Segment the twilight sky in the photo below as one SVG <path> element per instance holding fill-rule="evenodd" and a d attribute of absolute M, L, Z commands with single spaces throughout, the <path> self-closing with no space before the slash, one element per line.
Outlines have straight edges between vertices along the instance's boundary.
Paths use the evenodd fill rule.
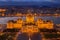
<path fill-rule="evenodd" d="M 60 1 L 58 0 L 0 0 L 1 1 Z"/>
<path fill-rule="evenodd" d="M 3 5 L 32 5 L 41 6 L 46 5 L 50 7 L 50 6 L 54 7 L 52 6 L 56 7 L 60 7 L 60 0 L 0 0 L 0 6 Z"/>
<path fill-rule="evenodd" d="M 6 1 L 4 2 L 11 1 L 16 1 L 21 2 L 22 1 L 22 2 L 26 1 L 30 1 L 30 2 L 34 1 L 38 2 L 36 1 L 40 2 L 38 1 L 43 2 L 41 1 L 48 2 L 58 2 L 56 3 L 60 2 L 60 0 L 1 0 L 0 1 Z"/>

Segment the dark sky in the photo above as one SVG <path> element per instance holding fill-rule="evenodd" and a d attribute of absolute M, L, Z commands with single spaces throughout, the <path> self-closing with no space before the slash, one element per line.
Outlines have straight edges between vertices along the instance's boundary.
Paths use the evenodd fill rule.
<path fill-rule="evenodd" d="M 1 0 L 0 1 L 8 2 L 6 1 L 10 1 L 17 2 L 15 1 L 20 2 L 25 2 L 25 1 L 29 2 L 30 1 L 30 2 L 34 1 L 39 2 L 44 2 L 42 1 L 47 2 L 57 2 L 58 3 L 59 2 L 60 4 L 60 0 Z"/>
<path fill-rule="evenodd" d="M 40 6 L 44 5 L 51 6 L 59 6 L 60 8 L 60 0 L 0 0 L 0 6 L 5 5 L 36 5 Z"/>

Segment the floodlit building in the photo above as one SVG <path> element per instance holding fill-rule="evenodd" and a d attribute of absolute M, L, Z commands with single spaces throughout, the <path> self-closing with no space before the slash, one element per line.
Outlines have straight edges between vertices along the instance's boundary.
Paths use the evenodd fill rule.
<path fill-rule="evenodd" d="M 21 28 L 23 24 L 25 24 L 26 22 L 28 26 L 28 22 L 29 23 L 33 23 L 34 21 L 34 19 L 32 17 L 29 21 L 29 18 L 27 18 L 25 23 L 24 22 L 22 19 L 18 19 L 16 22 L 12 20 L 8 21 L 7 26 L 7 28 Z M 53 28 L 54 25 L 52 21 L 45 21 L 41 19 L 37 19 L 37 20 L 34 25 L 37 25 L 37 27 L 43 29 L 41 28 L 53 29 Z M 34 24 L 32 24 L 32 25 L 33 25 Z"/>
<path fill-rule="evenodd" d="M 14 27 L 20 29 L 22 27 L 23 21 L 22 19 L 17 19 L 16 23 L 14 23 Z"/>
<path fill-rule="evenodd" d="M 13 26 L 14 22 L 13 20 L 9 20 L 7 24 L 7 28 L 10 29 L 12 29 L 14 25 Z"/>
<path fill-rule="evenodd" d="M 53 29 L 54 24 L 52 24 L 54 23 L 50 20 L 45 21 L 39 18 L 38 20 L 37 18 L 37 23 L 35 23 L 39 26 L 36 27 L 41 28 Z"/>
<path fill-rule="evenodd" d="M 27 14 L 26 17 L 26 23 L 34 23 L 34 16 L 31 14 Z"/>
<path fill-rule="evenodd" d="M 6 9 L 1 9 L 0 7 L 0 16 L 5 16 Z"/>
<path fill-rule="evenodd" d="M 24 32 L 29 32 L 27 33 L 32 32 L 33 33 L 34 32 L 38 32 L 40 28 L 41 29 L 45 29 L 43 28 L 49 29 L 53 29 L 54 24 L 53 23 L 51 20 L 44 20 L 40 18 L 38 18 L 36 22 L 34 19 L 34 15 L 33 17 L 32 14 L 27 14 L 25 21 L 21 19 L 20 18 L 15 21 L 12 20 L 8 21 L 7 26 L 8 29 L 14 28 L 21 29 L 23 33 Z"/>
<path fill-rule="evenodd" d="M 17 21 L 13 21 L 13 20 L 8 21 L 7 26 L 8 30 L 10 28 L 11 29 L 12 28 L 16 28 L 20 29 L 22 27 L 22 23 L 23 23 L 22 19 L 18 19 Z"/>

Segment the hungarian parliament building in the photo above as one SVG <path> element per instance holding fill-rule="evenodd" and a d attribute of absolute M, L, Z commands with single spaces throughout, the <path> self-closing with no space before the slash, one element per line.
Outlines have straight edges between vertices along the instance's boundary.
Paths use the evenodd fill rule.
<path fill-rule="evenodd" d="M 21 29 L 22 32 L 38 32 L 40 28 L 41 29 L 45 29 L 43 28 L 49 29 L 53 29 L 54 28 L 54 24 L 52 20 L 44 20 L 40 18 L 39 18 L 36 20 L 35 20 L 33 15 L 31 14 L 27 14 L 25 20 L 22 20 L 22 18 L 18 18 L 16 21 L 12 20 L 9 20 L 7 23 L 7 29 L 13 29 L 14 28 Z"/>
<path fill-rule="evenodd" d="M 26 39 L 25 37 L 27 37 L 27 35 L 28 35 L 28 40 L 33 40 L 31 38 L 33 36 L 34 40 L 36 40 L 35 38 L 37 38 L 37 40 L 40 40 L 40 35 L 42 37 L 42 40 L 60 40 L 60 28 L 59 28 L 60 27 L 60 24 L 56 24 L 54 23 L 54 20 L 48 20 L 48 19 L 44 20 L 43 18 L 40 18 L 40 16 L 46 17 L 46 16 L 48 17 L 49 15 L 50 17 L 53 16 L 53 17 L 60 17 L 60 9 L 35 9 L 34 11 L 33 9 L 28 9 L 26 10 L 26 9 L 16 9 L 16 8 L 13 8 L 8 10 L 8 9 L 0 9 L 0 17 L 4 18 L 3 17 L 19 17 L 17 20 L 8 20 L 7 23 L 5 24 L 5 26 L 4 26 L 4 24 L 0 24 L 0 27 L 3 27 L 3 26 L 6 27 L 4 30 L 0 31 L 0 35 L 1 37 L 0 38 L 1 40 L 5 40 L 4 38 L 5 38 L 5 35 L 9 35 L 9 36 L 6 36 L 6 40 L 9 40 L 9 37 L 11 37 L 10 39 L 12 39 L 13 38 L 14 40 L 17 40 L 18 36 L 20 39 L 19 40 L 23 40 L 21 38 L 23 38 L 24 37 L 25 39 L 24 40 Z M 38 37 L 36 36 L 38 34 L 39 34 Z M 15 37 L 12 36 L 17 35 Z M 58 28 L 55 28 L 55 27 L 58 27 Z M 24 35 L 24 33 L 27 33 Z M 37 17 L 36 19 L 35 17 Z M 1 28 L 2 30 L 3 28 Z M 24 20 L 23 17 L 24 17 Z M 26 35 L 26 34 L 28 34 Z M 2 38 L 2 37 L 4 37 Z M 36 37 L 34 38 L 34 37 Z M 36 35 L 35 35 L 36 34 Z M 25 36 L 26 35 L 26 36 Z"/>

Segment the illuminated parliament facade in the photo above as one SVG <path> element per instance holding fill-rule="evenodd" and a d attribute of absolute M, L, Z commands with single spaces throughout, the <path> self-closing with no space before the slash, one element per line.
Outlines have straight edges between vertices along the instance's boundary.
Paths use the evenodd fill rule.
<path fill-rule="evenodd" d="M 21 29 L 22 32 L 38 32 L 40 28 L 41 29 L 45 29 L 43 28 L 49 29 L 53 29 L 54 23 L 53 25 L 53 21 L 49 20 L 44 20 L 40 18 L 38 18 L 35 22 L 34 16 L 32 14 L 28 14 L 25 16 L 25 20 L 21 19 L 23 18 L 18 18 L 16 21 L 10 20 L 7 22 L 7 28 L 9 29 L 18 28 L 16 29 Z"/>

